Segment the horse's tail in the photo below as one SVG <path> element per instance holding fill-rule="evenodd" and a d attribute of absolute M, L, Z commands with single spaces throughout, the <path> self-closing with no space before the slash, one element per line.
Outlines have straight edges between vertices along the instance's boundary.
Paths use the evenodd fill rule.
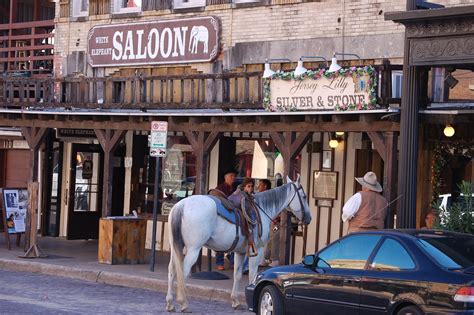
<path fill-rule="evenodd" d="M 183 212 L 184 204 L 179 202 L 173 208 L 170 214 L 169 219 L 169 223 L 170 227 L 169 232 L 169 239 L 171 254 L 173 257 L 173 263 L 174 263 L 177 280 L 178 288 L 182 288 L 181 289 L 183 293 L 185 289 L 184 282 L 184 277 L 183 262 L 184 258 L 183 251 L 185 246 L 181 231 L 182 225 Z"/>

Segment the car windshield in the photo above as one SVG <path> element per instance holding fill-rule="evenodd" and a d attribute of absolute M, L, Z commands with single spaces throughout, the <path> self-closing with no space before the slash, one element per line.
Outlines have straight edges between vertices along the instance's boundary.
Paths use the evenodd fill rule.
<path fill-rule="evenodd" d="M 418 240 L 421 246 L 425 251 L 441 265 L 449 269 L 465 269 L 474 266 L 474 237 L 468 236 L 449 236 L 431 235 L 422 237 Z"/>

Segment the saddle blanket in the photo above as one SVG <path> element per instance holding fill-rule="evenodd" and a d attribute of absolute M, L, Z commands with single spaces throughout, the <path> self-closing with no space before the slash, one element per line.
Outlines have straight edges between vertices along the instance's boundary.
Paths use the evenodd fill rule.
<path fill-rule="evenodd" d="M 226 220 L 233 224 L 239 224 L 240 220 L 239 213 L 235 211 L 230 211 L 226 208 L 224 206 L 220 200 L 216 197 L 211 195 L 206 195 L 210 198 L 215 202 L 217 210 L 217 214 Z M 236 219 L 237 220 L 239 221 L 237 223 Z"/>

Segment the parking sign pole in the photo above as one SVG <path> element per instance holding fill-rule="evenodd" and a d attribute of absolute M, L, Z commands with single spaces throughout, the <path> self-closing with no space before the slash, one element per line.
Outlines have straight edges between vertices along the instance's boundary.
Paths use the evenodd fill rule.
<path fill-rule="evenodd" d="M 160 192 L 159 188 L 160 178 L 161 162 L 161 158 L 166 155 L 167 140 L 168 124 L 166 121 L 152 121 L 151 126 L 150 149 L 150 156 L 156 157 L 155 174 L 154 184 L 153 211 L 153 222 L 152 235 L 151 254 L 150 271 L 154 272 L 155 260 L 156 237 L 157 225 L 157 219 L 159 203 L 159 196 Z"/>
<path fill-rule="evenodd" d="M 159 192 L 159 185 L 160 181 L 159 179 L 160 175 L 161 161 L 161 157 L 157 157 L 156 159 L 155 172 L 154 186 L 154 190 L 153 215 L 153 223 L 152 234 L 151 255 L 150 271 L 154 272 L 155 260 L 156 235 L 157 225 L 157 220 L 159 200 L 158 196 Z"/>

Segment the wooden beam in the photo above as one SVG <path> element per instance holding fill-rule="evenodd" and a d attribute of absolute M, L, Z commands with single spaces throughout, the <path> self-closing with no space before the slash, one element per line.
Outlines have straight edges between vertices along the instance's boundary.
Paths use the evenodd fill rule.
<path fill-rule="evenodd" d="M 386 154 L 384 158 L 384 166 L 383 189 L 383 194 L 386 199 L 390 202 L 397 198 L 397 181 L 396 181 L 398 170 L 398 137 L 397 133 L 393 132 L 384 132 Z M 395 202 L 389 206 L 387 213 L 386 222 L 386 228 L 393 228 L 394 215 L 396 211 L 396 207 L 397 203 Z"/>
<path fill-rule="evenodd" d="M 106 217 L 111 215 L 112 199 L 113 166 L 112 159 L 115 149 L 122 139 L 126 132 L 125 130 L 97 129 L 93 129 L 101 146 L 104 152 L 104 172 L 103 176 L 102 199 L 102 217 Z"/>
<path fill-rule="evenodd" d="M 381 131 L 400 131 L 400 125 L 398 122 L 388 121 L 374 121 L 370 123 L 366 123 L 358 121 L 350 121 L 339 124 L 335 124 L 331 121 L 317 123 L 305 121 L 289 123 L 272 122 L 272 116 L 268 117 L 261 117 L 254 121 L 241 124 L 226 123 L 216 124 L 208 122 L 192 122 L 188 120 L 185 122 L 173 123 L 169 125 L 169 131 L 203 130 L 201 131 L 211 132 L 216 130 L 222 132 L 240 132 L 243 130 L 248 130 L 254 132 L 265 132 L 274 131 L 283 132 L 287 131 L 296 132 L 333 132 L 337 131 L 352 132 Z M 130 122 L 127 117 L 123 117 L 123 120 L 114 122 L 108 121 L 95 121 L 90 117 L 83 117 L 77 121 L 72 120 L 70 115 L 65 115 L 63 121 L 56 120 L 54 115 L 48 115 L 49 119 L 41 120 L 36 116 L 23 118 L 19 115 L 9 115 L 0 113 L 0 125 L 4 126 L 19 127 L 63 128 L 92 129 L 103 129 L 105 125 L 107 129 L 122 130 L 139 130 L 148 131 L 150 126 L 148 121 L 136 122 Z"/>
<path fill-rule="evenodd" d="M 22 127 L 21 130 L 23 135 L 29 146 L 31 150 L 37 149 L 40 145 L 43 138 L 46 132 L 47 128 L 42 127 Z"/>
<path fill-rule="evenodd" d="M 381 132 L 369 131 L 370 132 L 366 132 L 374 145 L 375 148 L 384 161 L 385 161 L 386 155 L 386 148 L 384 140 L 384 136 Z"/>
<path fill-rule="evenodd" d="M 29 240 L 29 248 L 23 256 L 18 256 L 21 258 L 44 258 L 48 255 L 43 254 L 38 245 L 37 238 L 37 224 L 38 210 L 37 206 L 38 202 L 38 196 L 39 182 L 28 182 L 28 198 L 29 200 L 28 205 L 28 209 L 29 233 L 27 233 Z"/>
<path fill-rule="evenodd" d="M 219 139 L 220 133 L 219 131 L 213 131 L 209 133 L 202 131 L 196 131 L 186 130 L 184 133 L 194 152 L 196 156 L 196 175 L 195 190 L 196 194 L 205 194 L 207 189 L 208 183 L 209 154 L 217 141 Z"/>
<path fill-rule="evenodd" d="M 299 154 L 302 149 L 307 143 L 309 139 L 312 135 L 312 132 L 301 132 L 297 134 L 296 138 L 291 144 L 291 150 L 290 150 L 292 155 L 291 158 L 294 159 Z"/>

